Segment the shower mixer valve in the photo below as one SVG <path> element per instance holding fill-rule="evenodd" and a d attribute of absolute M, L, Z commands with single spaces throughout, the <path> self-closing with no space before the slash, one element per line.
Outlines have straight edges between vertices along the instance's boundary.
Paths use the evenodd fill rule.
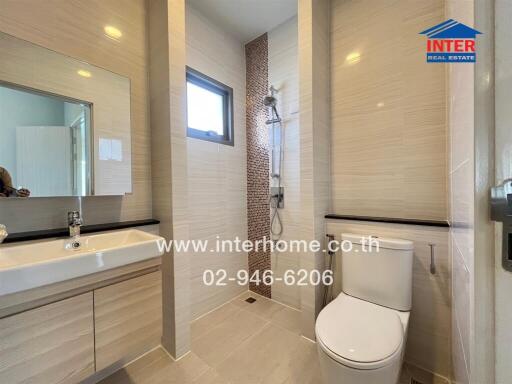
<path fill-rule="evenodd" d="M 270 195 L 271 201 L 271 205 L 274 209 L 275 208 L 277 203 L 277 208 L 281 209 L 284 208 L 284 187 L 271 187 Z"/>

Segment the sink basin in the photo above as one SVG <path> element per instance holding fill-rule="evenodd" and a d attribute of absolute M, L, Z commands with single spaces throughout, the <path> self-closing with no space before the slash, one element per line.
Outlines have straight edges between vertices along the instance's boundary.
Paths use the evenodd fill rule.
<path fill-rule="evenodd" d="M 22 291 L 102 271 L 160 256 L 164 253 L 159 246 L 159 242 L 164 241 L 162 237 L 138 230 L 130 229 L 121 231 L 81 236 L 78 240 L 70 239 L 62 239 L 17 245 L 5 245 L 0 248 L 0 295 L 4 295 Z"/>

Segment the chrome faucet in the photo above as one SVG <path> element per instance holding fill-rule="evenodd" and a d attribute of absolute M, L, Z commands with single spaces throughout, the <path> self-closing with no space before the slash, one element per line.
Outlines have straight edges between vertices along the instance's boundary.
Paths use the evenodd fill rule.
<path fill-rule="evenodd" d="M 71 211 L 69 212 L 68 213 L 68 223 L 69 233 L 70 237 L 76 237 L 80 236 L 80 229 L 82 224 L 82 220 L 79 211 Z"/>
<path fill-rule="evenodd" d="M 0 225 L 0 245 L 3 242 L 8 235 L 8 233 L 5 225 L 1 224 Z"/>

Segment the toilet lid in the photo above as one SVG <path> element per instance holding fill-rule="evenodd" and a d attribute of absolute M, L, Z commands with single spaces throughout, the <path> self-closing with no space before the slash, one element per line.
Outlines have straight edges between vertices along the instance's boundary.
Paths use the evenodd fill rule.
<path fill-rule="evenodd" d="M 401 346 L 403 342 L 403 327 L 399 315 L 393 310 L 342 294 L 338 298 L 325 307 L 318 316 L 316 324 L 316 335 L 322 345 L 334 354 L 344 360 L 365 364 L 377 363 L 393 355 Z"/>

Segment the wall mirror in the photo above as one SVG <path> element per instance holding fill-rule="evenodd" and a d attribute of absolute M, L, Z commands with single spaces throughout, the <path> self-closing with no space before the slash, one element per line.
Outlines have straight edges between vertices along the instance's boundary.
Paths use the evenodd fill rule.
<path fill-rule="evenodd" d="M 80 196 L 99 195 L 123 195 L 132 191 L 131 168 L 130 79 L 3 33 L 0 33 L 0 128 L 0 198 Z"/>

